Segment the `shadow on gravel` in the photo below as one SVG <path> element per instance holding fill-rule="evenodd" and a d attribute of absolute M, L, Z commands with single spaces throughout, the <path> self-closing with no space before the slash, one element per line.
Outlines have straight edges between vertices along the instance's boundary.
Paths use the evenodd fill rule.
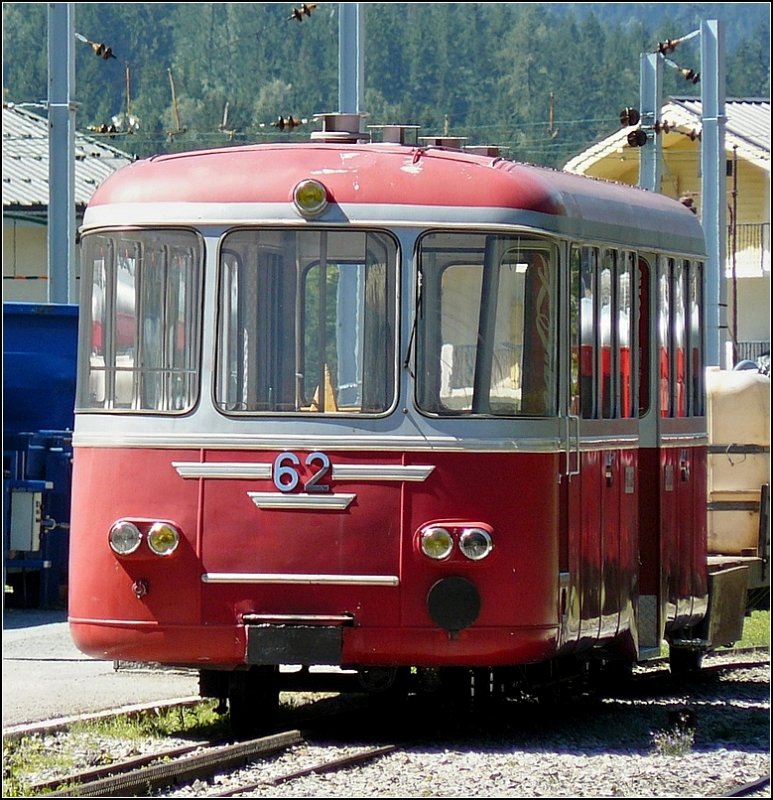
<path fill-rule="evenodd" d="M 458 750 L 477 749 L 538 751 L 580 755 L 600 752 L 644 755 L 655 751 L 655 738 L 666 734 L 685 744 L 691 752 L 709 752 L 724 748 L 769 754 L 770 748 L 769 682 L 743 679 L 742 672 L 738 677 L 698 676 L 693 682 L 666 678 L 657 692 L 620 692 L 608 697 L 585 697 L 561 703 L 546 704 L 526 699 L 515 701 L 495 700 L 477 707 L 455 698 L 410 696 L 404 699 L 342 698 L 341 703 L 352 702 L 352 708 L 333 725 L 327 724 L 313 733 L 329 741 L 397 744 L 415 749 L 443 747 Z M 678 727 L 686 717 L 690 719 L 690 731 Z"/>

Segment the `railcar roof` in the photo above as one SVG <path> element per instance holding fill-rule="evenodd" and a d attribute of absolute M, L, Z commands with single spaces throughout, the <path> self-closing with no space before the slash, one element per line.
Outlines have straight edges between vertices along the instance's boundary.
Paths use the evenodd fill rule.
<path fill-rule="evenodd" d="M 196 207 L 221 207 L 223 219 L 228 218 L 228 209 L 240 205 L 291 204 L 294 185 L 303 179 L 314 178 L 326 185 L 332 208 L 346 209 L 344 216 L 318 217 L 315 222 L 360 220 L 357 209 L 370 209 L 364 218 L 373 223 L 375 210 L 389 221 L 416 221 L 418 208 L 441 210 L 467 210 L 469 222 L 483 223 L 486 211 L 498 210 L 491 223 L 533 224 L 559 233 L 597 235 L 605 226 L 618 232 L 618 238 L 633 237 L 632 246 L 656 239 L 681 245 L 670 248 L 703 253 L 703 233 L 694 214 L 676 201 L 662 195 L 627 186 L 503 159 L 434 146 L 379 144 L 311 144 L 261 144 L 157 156 L 130 164 L 112 175 L 96 190 L 88 208 L 105 212 L 108 205 L 117 204 L 127 207 L 192 204 Z M 86 212 L 86 228 L 98 218 L 102 223 L 107 215 Z M 422 220 L 431 219 L 431 214 L 423 213 Z"/>

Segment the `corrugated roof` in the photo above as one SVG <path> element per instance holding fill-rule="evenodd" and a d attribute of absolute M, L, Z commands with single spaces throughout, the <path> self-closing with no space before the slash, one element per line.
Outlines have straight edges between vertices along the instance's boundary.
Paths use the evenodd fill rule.
<path fill-rule="evenodd" d="M 2 191 L 4 209 L 36 209 L 47 208 L 49 200 L 49 132 L 47 119 L 26 109 L 4 104 L 2 118 Z M 115 148 L 76 132 L 75 139 L 74 193 L 76 206 L 83 207 L 87 204 L 97 187 L 110 175 L 121 167 L 131 162 L 132 157 Z"/>
<path fill-rule="evenodd" d="M 770 172 L 770 140 L 771 116 L 770 99 L 729 99 L 725 101 L 725 147 L 729 154 L 736 148 L 738 157 L 753 163 L 762 169 Z M 594 163 L 619 151 L 624 147 L 629 148 L 627 136 L 631 129 L 624 128 L 596 143 L 568 161 L 564 167 L 566 171 L 583 174 Z M 702 102 L 698 98 L 672 98 L 662 106 L 660 120 L 675 124 L 682 132 L 701 131 Z"/>

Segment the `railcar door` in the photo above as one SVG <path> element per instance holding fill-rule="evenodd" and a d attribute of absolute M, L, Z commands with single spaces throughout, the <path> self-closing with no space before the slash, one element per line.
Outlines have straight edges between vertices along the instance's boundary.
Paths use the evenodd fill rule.
<path fill-rule="evenodd" d="M 706 486 L 705 430 L 701 341 L 700 295 L 702 280 L 700 263 L 685 259 L 665 257 L 659 259 L 657 280 L 658 314 L 658 412 L 659 484 L 662 490 L 659 507 L 661 511 L 660 530 L 661 585 L 666 631 L 684 632 L 704 616 L 707 601 L 705 492 Z"/>
<path fill-rule="evenodd" d="M 566 513 L 564 577 L 566 596 L 563 623 L 564 648 L 582 650 L 601 641 L 611 642 L 621 636 L 628 643 L 633 627 L 633 605 L 638 579 L 638 539 L 636 530 L 638 449 L 638 328 L 634 326 L 637 318 L 639 273 L 635 253 L 611 248 L 572 247 L 570 277 L 571 400 L 569 428 L 576 428 L 576 454 L 569 453 L 564 494 Z"/>

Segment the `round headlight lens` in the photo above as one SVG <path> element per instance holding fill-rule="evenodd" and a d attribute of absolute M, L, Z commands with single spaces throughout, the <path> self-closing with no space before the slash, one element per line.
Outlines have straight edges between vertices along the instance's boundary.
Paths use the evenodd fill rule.
<path fill-rule="evenodd" d="M 326 208 L 328 204 L 328 200 L 326 187 L 319 181 L 311 179 L 307 179 L 296 185 L 293 192 L 293 199 L 296 206 L 300 213 L 305 216 L 315 216 L 323 212 Z"/>
<path fill-rule="evenodd" d="M 175 551 L 179 543 L 179 533 L 175 527 L 166 523 L 157 522 L 152 525 L 148 534 L 148 545 L 155 554 L 162 556 L 167 556 Z"/>
<path fill-rule="evenodd" d="M 119 555 L 127 555 L 135 552 L 140 545 L 142 537 L 142 534 L 135 524 L 125 520 L 118 520 L 111 528 L 109 532 L 109 545 L 114 552 Z"/>
<path fill-rule="evenodd" d="M 421 550 L 427 556 L 433 559 L 440 560 L 448 557 L 453 549 L 453 539 L 450 533 L 447 529 L 441 527 L 433 526 L 422 531 L 420 541 Z"/>
<path fill-rule="evenodd" d="M 459 540 L 459 546 L 463 554 L 468 558 L 475 561 L 480 560 L 488 556 L 493 547 L 493 542 L 489 532 L 481 528 L 466 528 L 461 534 Z"/>

